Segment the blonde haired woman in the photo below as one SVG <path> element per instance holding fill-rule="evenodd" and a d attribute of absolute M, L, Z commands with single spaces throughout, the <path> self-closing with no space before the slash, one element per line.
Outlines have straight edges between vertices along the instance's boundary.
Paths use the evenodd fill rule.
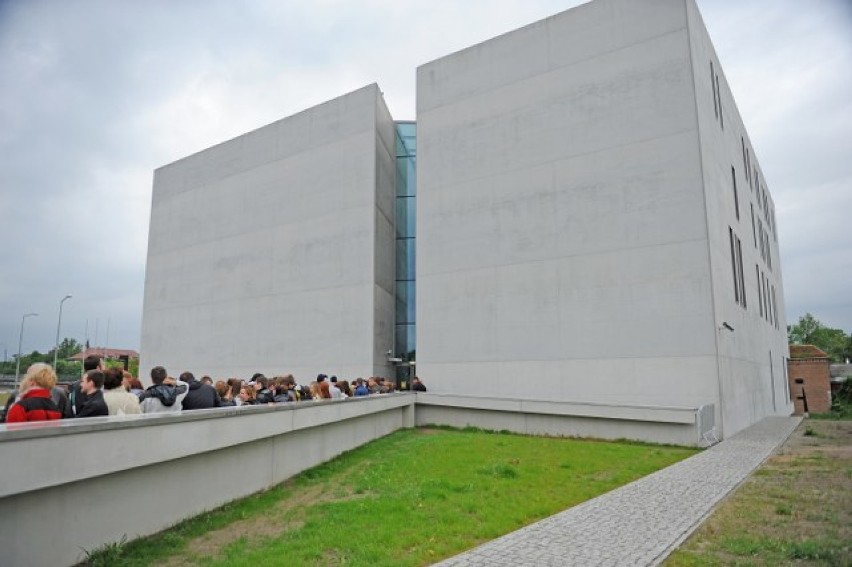
<path fill-rule="evenodd" d="M 51 392 L 56 383 L 56 374 L 49 365 L 42 363 L 37 363 L 30 366 L 20 386 L 20 397 L 10 408 L 6 417 L 6 423 L 36 421 L 57 420 L 62 418 L 62 413 L 51 398 Z"/>

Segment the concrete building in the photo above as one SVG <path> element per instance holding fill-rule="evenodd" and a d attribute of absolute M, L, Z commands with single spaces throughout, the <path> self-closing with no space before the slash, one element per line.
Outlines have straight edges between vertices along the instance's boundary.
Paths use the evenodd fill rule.
<path fill-rule="evenodd" d="M 199 375 L 248 377 L 257 371 L 268 373 L 293 372 L 298 378 L 309 379 L 321 370 L 348 376 L 389 375 L 386 351 L 393 346 L 394 316 L 394 124 L 376 85 L 371 85 L 168 165 L 155 171 L 143 314 L 140 371 L 144 379 L 152 366 L 163 365 L 174 374 L 188 369 Z"/>
<path fill-rule="evenodd" d="M 404 359 L 415 354 L 418 372 L 432 393 L 466 398 L 452 418 L 430 402 L 436 420 L 499 420 L 507 402 L 547 403 L 538 410 L 552 416 L 621 419 L 632 424 L 684 408 L 702 418 L 701 430 L 719 437 L 730 435 L 765 416 L 793 411 L 785 373 L 788 352 L 774 207 L 770 193 L 694 0 L 597 0 L 421 66 L 417 73 L 417 126 L 396 131 L 375 84 L 160 169 L 155 176 L 142 340 L 143 369 L 159 364 L 222 376 L 287 371 L 309 380 L 316 372 L 393 375 L 385 352 Z M 564 431 L 548 420 L 536 432 Z M 327 154 L 343 159 L 329 169 Z M 410 178 L 416 152 L 416 184 Z"/>

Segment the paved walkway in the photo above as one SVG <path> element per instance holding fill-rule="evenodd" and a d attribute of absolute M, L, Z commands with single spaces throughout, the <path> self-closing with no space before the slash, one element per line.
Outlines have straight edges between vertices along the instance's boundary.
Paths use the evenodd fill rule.
<path fill-rule="evenodd" d="M 522 565 L 549 566 L 596 566 L 657 565 L 703 521 L 718 502 L 736 487 L 783 443 L 801 421 L 799 417 L 769 417 L 703 452 L 620 488 L 439 563 L 440 567 L 461 566 L 513 567 Z"/>

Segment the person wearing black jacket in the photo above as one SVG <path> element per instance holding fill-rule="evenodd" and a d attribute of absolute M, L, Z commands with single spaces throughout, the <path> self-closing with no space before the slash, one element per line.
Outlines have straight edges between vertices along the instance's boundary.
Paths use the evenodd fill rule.
<path fill-rule="evenodd" d="M 86 401 L 86 396 L 81 390 L 82 378 L 71 385 L 67 403 L 64 408 L 64 417 L 69 418 L 76 417 L 79 411 Z M 100 357 L 96 355 L 89 355 L 84 359 L 83 366 L 83 371 L 84 375 L 91 370 L 103 370 Z"/>
<path fill-rule="evenodd" d="M 185 372 L 180 375 L 180 380 L 187 383 L 189 387 L 189 391 L 183 399 L 182 404 L 183 410 L 190 410 L 212 408 L 221 406 L 221 401 L 214 387 L 208 384 L 198 381 L 191 372 Z"/>
<path fill-rule="evenodd" d="M 103 396 L 102 389 L 105 377 L 104 373 L 99 370 L 91 370 L 84 374 L 80 383 L 80 390 L 85 396 L 85 400 L 76 412 L 75 417 L 80 418 L 86 417 L 105 416 L 109 416 L 109 411 Z"/>

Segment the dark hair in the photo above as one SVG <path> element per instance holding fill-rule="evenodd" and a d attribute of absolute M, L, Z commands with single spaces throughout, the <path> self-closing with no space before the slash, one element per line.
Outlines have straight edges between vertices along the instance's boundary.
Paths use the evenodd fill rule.
<path fill-rule="evenodd" d="M 186 371 L 179 376 L 179 380 L 189 383 L 194 381 L 195 379 L 194 375 L 190 372 Z"/>
<path fill-rule="evenodd" d="M 89 355 L 84 359 L 83 366 L 84 372 L 97 369 L 101 362 L 101 358 L 97 355 Z"/>
<path fill-rule="evenodd" d="M 316 381 L 319 383 L 322 383 L 328 377 L 324 374 L 318 374 Z"/>
<path fill-rule="evenodd" d="M 98 389 L 102 388 L 104 384 L 105 377 L 103 372 L 99 370 L 90 370 L 86 372 L 87 378 L 95 384 Z"/>
<path fill-rule="evenodd" d="M 250 381 L 256 381 L 260 378 L 261 378 L 265 376 L 261 373 L 255 373 L 252 377 Z"/>
<path fill-rule="evenodd" d="M 151 369 L 150 375 L 152 380 L 155 385 L 160 385 L 166 379 L 167 375 L 165 368 L 161 366 L 157 366 Z"/>
<path fill-rule="evenodd" d="M 256 384 L 260 384 L 264 389 L 268 387 L 268 381 L 266 377 L 262 375 L 260 375 L 256 377 L 255 382 Z"/>
<path fill-rule="evenodd" d="M 117 388 L 122 385 L 123 379 L 123 372 L 121 369 L 113 368 L 109 368 L 103 373 L 104 375 L 103 385 L 105 389 L 110 390 Z"/>
<path fill-rule="evenodd" d="M 130 383 L 130 387 L 133 389 L 137 389 L 142 390 L 144 389 L 142 384 L 140 380 L 136 378 L 133 378 Z"/>

